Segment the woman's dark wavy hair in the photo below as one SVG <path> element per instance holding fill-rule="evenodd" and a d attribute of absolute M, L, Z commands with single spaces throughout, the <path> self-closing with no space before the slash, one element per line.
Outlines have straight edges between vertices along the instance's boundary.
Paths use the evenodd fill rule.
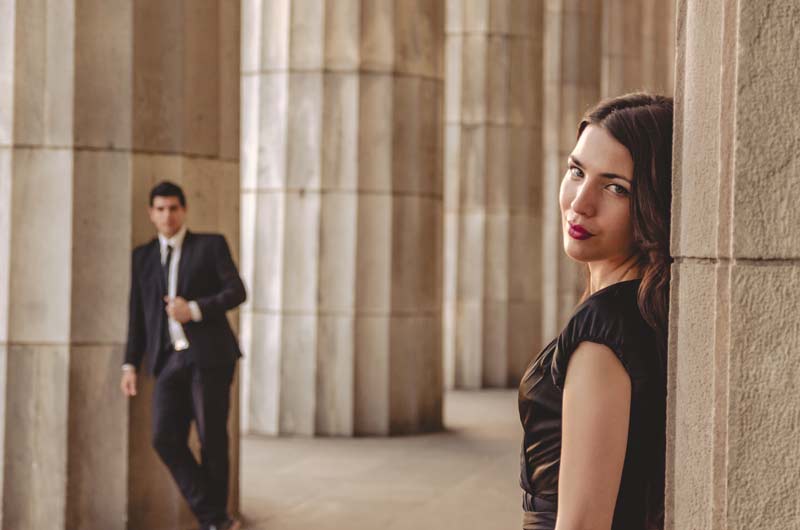
<path fill-rule="evenodd" d="M 630 152 L 633 162 L 633 181 L 631 199 L 631 215 L 635 245 L 639 256 L 638 264 L 642 277 L 637 298 L 641 314 L 654 331 L 657 339 L 659 359 L 665 376 L 671 256 L 669 252 L 671 207 L 671 173 L 673 118 L 673 98 L 643 93 L 632 93 L 602 101 L 586 113 L 578 128 L 578 138 L 589 124 L 603 127 Z M 664 461 L 652 463 L 648 483 L 648 528 L 663 528 L 664 503 Z M 660 454 L 665 453 L 662 446 Z"/>

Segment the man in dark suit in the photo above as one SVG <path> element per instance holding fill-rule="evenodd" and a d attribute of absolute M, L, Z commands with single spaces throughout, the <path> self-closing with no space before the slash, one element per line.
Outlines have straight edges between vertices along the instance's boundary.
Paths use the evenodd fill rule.
<path fill-rule="evenodd" d="M 229 465 L 227 424 L 231 383 L 237 359 L 241 356 L 236 338 L 226 318 L 226 312 L 240 305 L 247 296 L 223 235 L 215 234 L 194 234 L 185 228 L 186 200 L 181 188 L 169 182 L 162 182 L 151 190 L 149 215 L 158 232 L 158 238 L 133 250 L 131 280 L 129 330 L 121 387 L 126 396 L 136 396 L 136 378 L 143 356 L 147 352 L 147 368 L 156 378 L 153 399 L 153 444 L 204 530 L 237 530 L 241 524 L 227 515 Z M 187 445 L 190 424 L 194 419 L 201 445 L 201 462 L 197 462 Z"/>

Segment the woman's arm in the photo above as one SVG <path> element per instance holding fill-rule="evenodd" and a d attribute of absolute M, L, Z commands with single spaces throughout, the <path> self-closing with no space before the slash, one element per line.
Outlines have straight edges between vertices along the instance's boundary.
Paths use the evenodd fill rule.
<path fill-rule="evenodd" d="M 620 483 L 627 443 L 631 394 L 631 381 L 621 362 L 608 346 L 590 342 L 582 342 L 570 357 L 564 387 L 562 417 L 562 443 L 560 465 L 556 530 L 610 530 Z"/>

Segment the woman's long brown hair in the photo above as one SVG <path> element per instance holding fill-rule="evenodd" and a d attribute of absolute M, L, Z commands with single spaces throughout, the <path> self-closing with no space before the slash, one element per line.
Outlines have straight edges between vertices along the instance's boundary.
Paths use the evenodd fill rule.
<path fill-rule="evenodd" d="M 639 256 L 638 264 L 642 279 L 638 294 L 638 304 L 644 318 L 657 334 L 661 342 L 665 342 L 667 331 L 668 306 L 671 257 L 669 253 L 671 202 L 671 177 L 673 102 L 671 98 L 643 93 L 633 93 L 602 101 L 585 115 L 578 128 L 578 137 L 589 124 L 603 127 L 630 152 L 634 164 L 633 187 L 631 198 L 631 215 L 635 243 Z"/>
<path fill-rule="evenodd" d="M 638 264 L 642 277 L 637 296 L 638 306 L 643 317 L 653 330 L 657 340 L 660 365 L 665 379 L 671 257 L 669 252 L 671 208 L 671 173 L 673 118 L 673 98 L 643 93 L 633 93 L 602 101 L 585 115 L 578 128 L 578 137 L 589 124 L 596 125 L 604 128 L 630 152 L 634 164 L 631 200 L 631 215 L 635 244 L 639 255 Z M 648 479 L 648 528 L 663 528 L 664 460 L 652 463 Z M 655 420 L 665 422 L 666 417 Z M 663 445 L 659 450 L 663 456 Z"/>

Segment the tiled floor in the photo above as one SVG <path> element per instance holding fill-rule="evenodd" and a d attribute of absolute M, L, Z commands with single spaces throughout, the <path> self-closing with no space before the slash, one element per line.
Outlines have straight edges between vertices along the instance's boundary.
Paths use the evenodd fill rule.
<path fill-rule="evenodd" d="M 449 430 L 438 434 L 390 438 L 275 438 L 245 437 L 242 444 L 242 509 L 247 530 L 330 530 L 334 529 L 439 530 L 486 530 L 517 529 L 521 528 L 520 495 L 518 479 L 521 432 L 516 406 L 516 391 L 448 392 L 445 403 L 445 420 Z"/>

